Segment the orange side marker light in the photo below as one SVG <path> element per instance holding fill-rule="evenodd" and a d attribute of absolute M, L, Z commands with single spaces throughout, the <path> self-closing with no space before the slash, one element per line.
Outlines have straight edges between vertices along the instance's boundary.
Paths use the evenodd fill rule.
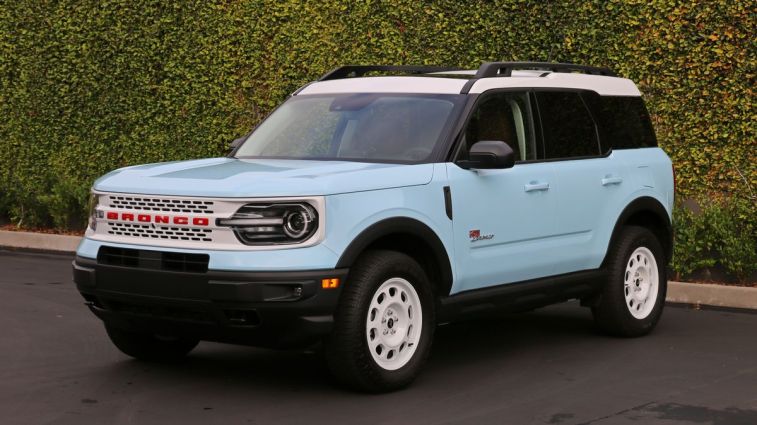
<path fill-rule="evenodd" d="M 326 279 L 322 279 L 322 288 L 325 289 L 331 289 L 338 288 L 340 284 L 340 279 L 338 278 L 324 278 Z"/>

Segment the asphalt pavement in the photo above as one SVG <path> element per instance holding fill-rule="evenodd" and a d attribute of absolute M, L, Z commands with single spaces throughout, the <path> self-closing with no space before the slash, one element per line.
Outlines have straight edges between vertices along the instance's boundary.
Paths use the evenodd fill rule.
<path fill-rule="evenodd" d="M 100 322 L 86 308 L 71 281 L 70 256 L 0 252 L 0 423 L 5 424 L 515 424 L 680 424 L 757 425 L 757 314 L 668 307 L 654 333 L 641 339 L 617 339 L 596 333 L 589 311 L 571 302 L 519 315 L 442 326 L 438 329 L 431 359 L 419 379 L 407 390 L 381 395 L 355 394 L 333 385 L 318 353 L 275 351 L 202 342 L 183 363 L 172 365 L 144 364 L 128 358 L 111 345 Z"/>

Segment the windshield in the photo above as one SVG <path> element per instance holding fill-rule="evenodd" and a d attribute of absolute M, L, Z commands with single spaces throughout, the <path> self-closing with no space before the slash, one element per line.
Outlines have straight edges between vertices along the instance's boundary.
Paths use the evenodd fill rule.
<path fill-rule="evenodd" d="M 453 120 L 453 110 L 464 101 L 463 95 L 389 94 L 331 94 L 327 95 L 301 95 L 290 98 L 257 127 L 235 154 L 239 158 L 320 159 L 416 163 L 429 161 Z"/>

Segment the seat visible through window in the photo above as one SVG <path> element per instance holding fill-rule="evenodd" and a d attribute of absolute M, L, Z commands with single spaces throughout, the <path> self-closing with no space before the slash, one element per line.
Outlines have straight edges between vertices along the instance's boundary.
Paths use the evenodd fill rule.
<path fill-rule="evenodd" d="M 492 140 L 502 141 L 508 144 L 515 154 L 516 161 L 522 161 L 535 159 L 535 152 L 533 148 L 533 141 L 528 104 L 528 99 L 526 93 L 508 93 L 497 93 L 490 95 L 479 104 L 472 115 L 465 132 L 465 146 L 460 155 L 465 158 L 471 147 L 479 141 Z"/>

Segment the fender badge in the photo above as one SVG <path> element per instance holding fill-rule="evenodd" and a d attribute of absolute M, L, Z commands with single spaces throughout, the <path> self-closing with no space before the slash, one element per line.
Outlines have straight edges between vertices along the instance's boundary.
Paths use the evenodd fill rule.
<path fill-rule="evenodd" d="M 470 230 L 469 232 L 469 236 L 471 243 L 483 240 L 486 240 L 493 239 L 494 235 L 495 234 L 488 234 L 482 235 L 480 231 L 481 230 L 475 229 L 477 230 Z"/>

